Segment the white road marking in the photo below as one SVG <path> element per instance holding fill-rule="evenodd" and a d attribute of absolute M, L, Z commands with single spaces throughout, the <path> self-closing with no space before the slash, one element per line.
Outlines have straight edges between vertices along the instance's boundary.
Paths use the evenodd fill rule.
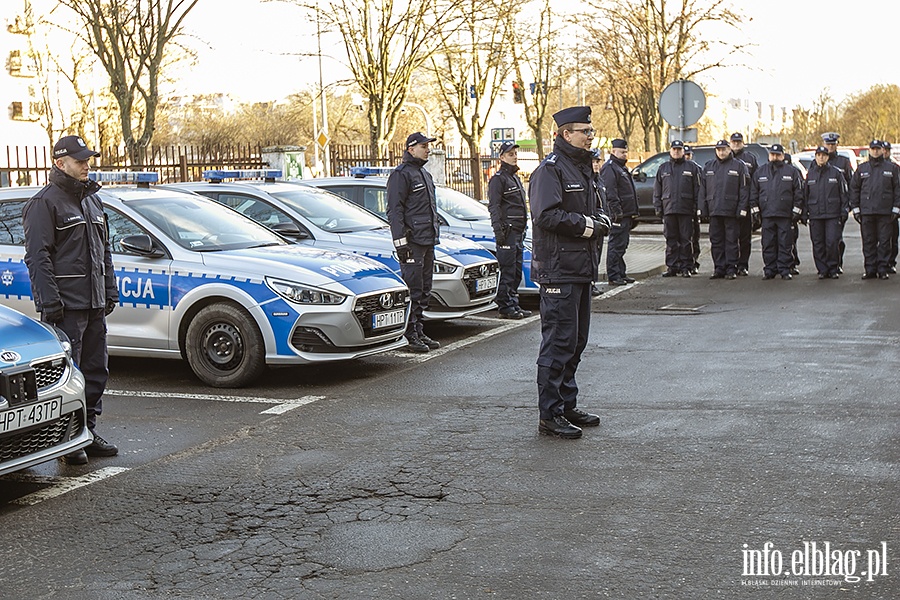
<path fill-rule="evenodd" d="M 38 478 L 52 481 L 53 487 L 38 491 L 10 501 L 11 504 L 31 506 L 79 488 L 111 477 L 129 470 L 123 467 L 106 467 L 78 477 L 68 477 Z"/>
<path fill-rule="evenodd" d="M 412 357 L 412 362 L 422 363 L 444 355 L 448 353 L 487 339 L 495 335 L 518 328 L 540 319 L 540 315 L 535 315 L 521 320 L 510 321 L 502 318 L 506 323 L 505 325 L 495 328 L 450 344 L 444 345 L 438 349 Z M 478 317 L 485 320 L 502 320 L 483 317 Z M 407 351 L 403 354 L 409 354 Z M 401 348 L 400 352 L 404 352 Z"/>
<path fill-rule="evenodd" d="M 234 396 L 169 392 L 153 391 L 121 390 L 108 390 L 104 392 L 109 395 L 125 397 L 167 398 L 242 403 L 251 403 L 272 404 L 277 405 L 260 412 L 260 414 L 281 414 L 293 409 L 325 398 L 325 396 L 306 396 L 295 399 L 283 399 L 247 396 Z"/>
<path fill-rule="evenodd" d="M 637 281 L 634 283 L 621 286 L 610 287 L 600 296 L 593 299 L 595 300 L 601 300 L 612 297 L 621 293 L 636 286 L 643 284 L 643 281 Z"/>

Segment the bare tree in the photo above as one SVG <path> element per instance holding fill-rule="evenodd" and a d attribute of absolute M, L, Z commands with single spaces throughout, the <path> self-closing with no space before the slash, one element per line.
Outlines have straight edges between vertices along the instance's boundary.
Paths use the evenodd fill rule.
<path fill-rule="evenodd" d="M 118 104 L 123 141 L 130 160 L 134 163 L 142 163 L 144 152 L 152 138 L 159 99 L 158 88 L 167 50 L 174 38 L 180 34 L 184 18 L 200 0 L 59 0 L 59 3 L 74 11 L 83 27 L 76 32 L 94 51 L 110 78 L 110 89 Z"/>
<path fill-rule="evenodd" d="M 439 41 L 436 51 L 431 55 L 430 66 L 437 80 L 437 87 L 444 105 L 452 117 L 461 136 L 468 146 L 476 198 L 484 197 L 480 163 L 480 146 L 491 110 L 507 76 L 509 67 L 505 51 L 504 21 L 494 17 L 502 8 L 491 0 L 463 0 L 450 11 L 445 19 L 446 29 L 439 33 Z"/>

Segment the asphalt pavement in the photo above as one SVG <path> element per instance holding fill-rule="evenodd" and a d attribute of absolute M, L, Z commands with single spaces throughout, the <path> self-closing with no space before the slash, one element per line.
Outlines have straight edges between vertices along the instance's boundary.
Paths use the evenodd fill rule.
<path fill-rule="evenodd" d="M 849 223 L 846 274 L 838 281 L 817 281 L 803 229 L 801 274 L 792 281 L 762 281 L 757 237 L 749 278 L 710 281 L 709 254 L 704 252 L 700 277 L 661 279 L 660 238 L 649 232 L 631 242 L 635 266 L 643 243 L 650 263 L 637 284 L 613 290 L 593 302 L 591 337 L 578 372 L 580 407 L 600 413 L 603 422 L 576 441 L 538 436 L 535 377 L 540 317 L 514 322 L 481 318 L 429 329 L 449 346 L 428 359 L 400 354 L 311 371 L 301 382 L 278 370 L 253 390 L 234 391 L 236 402 L 210 402 L 219 391 L 197 388 L 181 366 L 161 361 L 116 361 L 103 431 L 124 447 L 122 457 L 93 461 L 84 474 L 122 466 L 99 481 L 33 504 L 6 503 L 0 510 L 0 587 L 3 598 L 190 599 L 648 598 L 673 599 L 748 598 L 900 598 L 900 490 L 897 382 L 900 355 L 899 280 L 863 281 L 858 229 Z M 136 388 L 163 390 L 144 397 Z M 156 427 L 135 430 L 151 417 Z"/>

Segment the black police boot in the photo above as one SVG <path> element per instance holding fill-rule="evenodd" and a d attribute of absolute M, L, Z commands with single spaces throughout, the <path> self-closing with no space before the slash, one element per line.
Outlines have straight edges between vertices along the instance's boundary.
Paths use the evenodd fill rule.
<path fill-rule="evenodd" d="M 522 318 L 527 318 L 532 316 L 533 312 L 528 310 L 523 309 L 519 307 L 518 311 L 522 316 Z"/>
<path fill-rule="evenodd" d="M 576 439 L 582 437 L 582 429 L 573 425 L 562 415 L 555 415 L 551 420 L 539 420 L 539 433 L 543 435 L 548 435 L 555 436 L 566 439 Z"/>
<path fill-rule="evenodd" d="M 79 449 L 62 457 L 62 459 L 66 464 L 71 465 L 83 465 L 88 464 L 89 460 L 88 456 L 84 449 Z"/>
<path fill-rule="evenodd" d="M 597 297 L 602 296 L 603 292 L 596 284 L 592 284 L 591 287 L 591 296 L 593 297 Z"/>
<path fill-rule="evenodd" d="M 633 278 L 627 276 L 623 277 L 623 278 L 626 283 L 629 284 L 635 283 L 636 280 Z"/>
<path fill-rule="evenodd" d="M 418 336 L 420 341 L 426 345 L 430 350 L 435 350 L 441 347 L 440 343 L 432 339 L 423 333 L 420 333 Z"/>
<path fill-rule="evenodd" d="M 582 427 L 588 427 L 599 426 L 600 422 L 600 417 L 597 415 L 588 413 L 577 408 L 564 410 L 564 415 L 567 420 L 574 425 Z"/>
<path fill-rule="evenodd" d="M 118 449 L 115 445 L 108 442 L 94 432 L 94 441 L 84 449 L 88 456 L 99 457 L 110 457 L 118 455 Z"/>
<path fill-rule="evenodd" d="M 673 269 L 669 269 L 662 274 L 662 277 L 666 278 L 679 276 L 677 271 Z"/>
<path fill-rule="evenodd" d="M 498 312 L 498 316 L 503 319 L 509 319 L 518 320 L 524 318 L 522 312 L 516 309 L 505 309 Z"/>
<path fill-rule="evenodd" d="M 422 342 L 418 335 L 413 333 L 409 333 L 405 336 L 409 344 L 405 349 L 412 352 L 421 353 L 425 353 L 430 350 L 429 346 Z"/>

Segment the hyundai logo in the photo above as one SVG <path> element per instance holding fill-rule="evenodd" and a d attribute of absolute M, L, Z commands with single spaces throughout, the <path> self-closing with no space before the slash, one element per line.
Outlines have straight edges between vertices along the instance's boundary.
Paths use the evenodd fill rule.
<path fill-rule="evenodd" d="M 480 274 L 483 278 L 484 277 L 488 276 L 490 272 L 490 266 L 485 264 L 480 267 Z"/>
<path fill-rule="evenodd" d="M 2 351 L 0 354 L 0 361 L 12 364 L 18 363 L 21 360 L 21 356 L 17 352 L 11 351 Z"/>
<path fill-rule="evenodd" d="M 384 309 L 390 309 L 394 304 L 394 299 L 392 293 L 385 293 L 380 295 L 379 302 L 380 306 Z"/>

